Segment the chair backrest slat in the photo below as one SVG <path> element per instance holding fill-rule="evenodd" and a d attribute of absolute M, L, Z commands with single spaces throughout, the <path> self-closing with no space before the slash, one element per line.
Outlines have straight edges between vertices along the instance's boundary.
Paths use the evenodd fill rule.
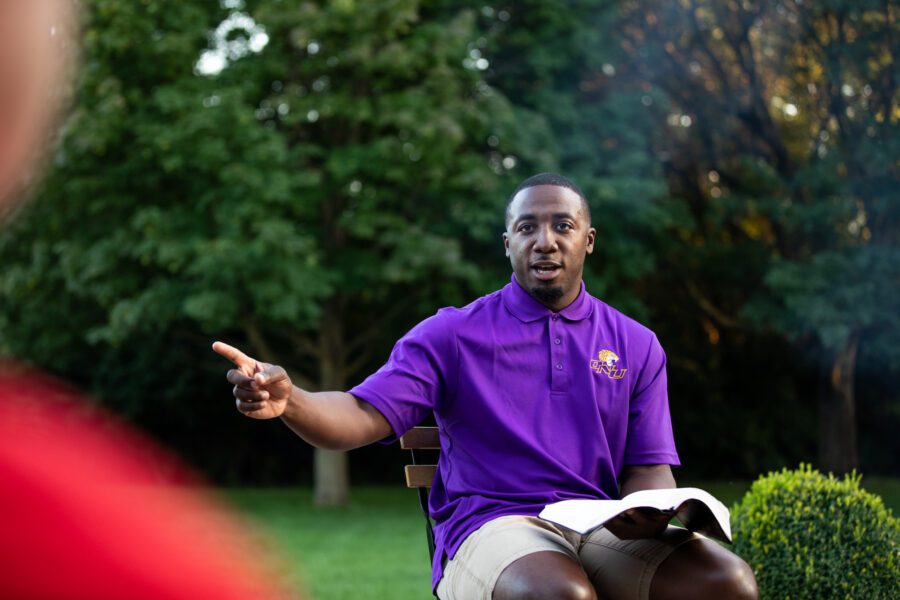
<path fill-rule="evenodd" d="M 411 450 L 440 450 L 440 445 L 439 433 L 437 427 L 414 427 L 400 438 L 401 448 Z"/>
<path fill-rule="evenodd" d="M 434 479 L 436 471 L 436 465 L 406 465 L 405 468 L 406 483 L 408 488 L 430 488 Z"/>

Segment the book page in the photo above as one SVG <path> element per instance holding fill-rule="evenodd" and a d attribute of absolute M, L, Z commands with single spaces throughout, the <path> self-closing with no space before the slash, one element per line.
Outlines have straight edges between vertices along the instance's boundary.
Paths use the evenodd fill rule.
<path fill-rule="evenodd" d="M 620 500 L 569 500 L 547 505 L 538 517 L 557 523 L 582 534 L 602 525 L 627 510 L 634 508 L 654 508 L 664 511 L 680 511 L 678 515 L 686 527 L 697 530 L 727 542 L 731 542 L 730 520 L 728 510 L 721 502 L 704 490 L 697 488 L 673 488 L 669 489 L 643 490 L 631 494 Z M 713 518 L 705 518 L 709 514 Z"/>

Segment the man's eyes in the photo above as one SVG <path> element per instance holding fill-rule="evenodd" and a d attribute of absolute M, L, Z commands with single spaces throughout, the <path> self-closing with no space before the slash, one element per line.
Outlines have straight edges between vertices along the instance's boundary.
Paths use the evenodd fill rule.
<path fill-rule="evenodd" d="M 559 231 L 565 231 L 574 230 L 573 224 L 566 222 L 555 223 L 554 228 Z M 535 230 L 535 225 L 528 223 L 524 223 L 518 226 L 517 231 L 523 233 L 529 233 Z"/>

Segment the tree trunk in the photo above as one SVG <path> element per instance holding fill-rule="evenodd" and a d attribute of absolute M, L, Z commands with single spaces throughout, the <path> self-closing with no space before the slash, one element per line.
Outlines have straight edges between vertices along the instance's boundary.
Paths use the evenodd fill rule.
<path fill-rule="evenodd" d="M 340 318 L 339 302 L 335 301 L 325 302 L 319 333 L 319 346 L 321 351 L 320 370 L 320 389 L 330 391 L 346 389 L 346 374 L 343 362 L 343 330 Z M 349 479 L 348 458 L 346 452 L 315 449 L 314 469 L 314 501 L 319 506 L 334 506 L 347 504 L 349 500 Z"/>
<path fill-rule="evenodd" d="M 314 503 L 319 506 L 338 506 L 347 505 L 349 498 L 349 478 L 347 454 L 346 452 L 316 448 L 314 460 Z"/>
<path fill-rule="evenodd" d="M 857 425 L 854 387 L 855 369 L 859 344 L 859 332 L 852 332 L 837 355 L 825 371 L 819 401 L 819 465 L 822 470 L 840 474 L 847 473 L 858 467 Z"/>

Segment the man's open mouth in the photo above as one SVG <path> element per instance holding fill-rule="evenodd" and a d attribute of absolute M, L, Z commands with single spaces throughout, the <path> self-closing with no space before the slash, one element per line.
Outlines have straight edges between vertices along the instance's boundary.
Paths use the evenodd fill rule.
<path fill-rule="evenodd" d="M 552 280 L 560 273 L 562 269 L 561 265 L 557 263 L 542 262 L 531 265 L 531 270 L 539 280 Z"/>

